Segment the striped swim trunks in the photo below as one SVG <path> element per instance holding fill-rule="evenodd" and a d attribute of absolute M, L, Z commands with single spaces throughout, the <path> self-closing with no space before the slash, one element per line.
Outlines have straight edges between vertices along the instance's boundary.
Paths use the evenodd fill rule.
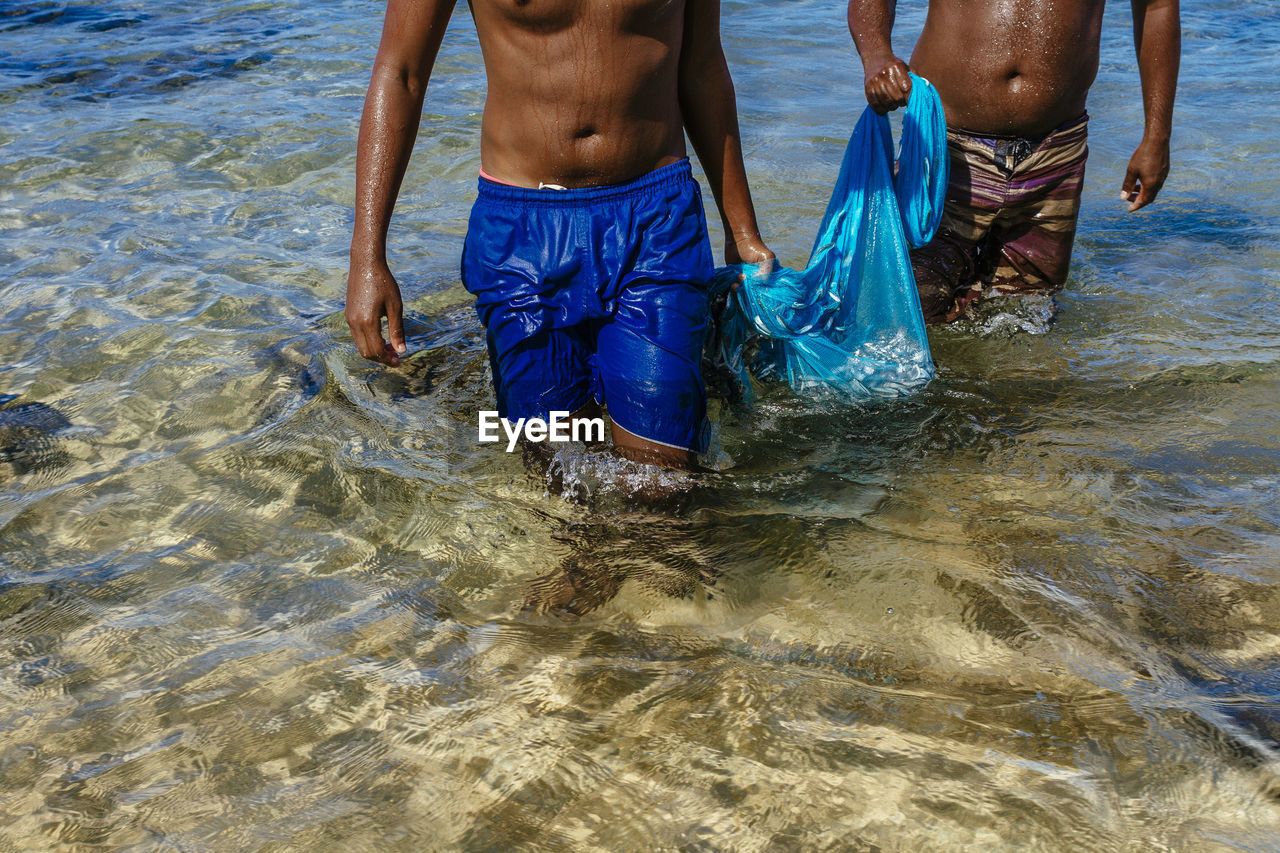
<path fill-rule="evenodd" d="M 1066 123 L 1044 137 L 1032 139 L 975 134 L 949 128 L 950 181 L 941 226 L 931 244 L 910 253 L 926 320 L 955 320 L 969 303 L 986 292 L 1013 293 L 1057 290 L 1065 283 L 1069 269 L 1088 151 L 1087 114 Z"/>

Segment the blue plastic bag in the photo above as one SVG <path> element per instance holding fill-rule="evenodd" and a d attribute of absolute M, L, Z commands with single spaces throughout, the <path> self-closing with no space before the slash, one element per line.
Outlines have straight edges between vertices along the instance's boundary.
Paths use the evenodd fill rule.
<path fill-rule="evenodd" d="M 915 391 L 933 378 L 934 370 L 907 248 L 926 245 L 940 222 L 948 179 L 945 119 L 935 88 L 913 73 L 913 87 L 903 119 L 903 136 L 896 177 L 893 170 L 892 137 L 888 118 L 867 108 L 853 131 L 835 188 L 805 270 L 781 268 L 765 275 L 755 265 L 736 265 L 717 271 L 717 288 L 727 288 L 744 272 L 745 282 L 730 295 L 718 323 L 715 359 L 719 366 L 728 369 L 743 392 L 751 393 L 743 354 L 750 339 L 759 335 L 759 352 L 749 368 L 763 378 L 785 378 L 799 394 L 861 399 L 877 396 L 897 396 Z"/>

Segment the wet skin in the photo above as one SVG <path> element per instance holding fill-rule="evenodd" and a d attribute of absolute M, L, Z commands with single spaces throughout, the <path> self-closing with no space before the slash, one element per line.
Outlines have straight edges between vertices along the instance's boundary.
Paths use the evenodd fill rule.
<path fill-rule="evenodd" d="M 1085 112 L 1087 95 L 1096 75 L 1104 1 L 1096 0 L 930 0 L 925 25 L 911 59 L 911 70 L 930 80 L 939 91 L 949 126 L 978 134 L 1039 137 Z M 1144 135 L 1129 164 L 1121 188 L 1132 212 L 1154 201 L 1169 171 L 1169 143 L 1180 50 L 1179 0 L 1132 0 L 1134 32 L 1144 105 Z M 893 53 L 890 40 L 895 6 L 888 0 L 850 0 L 848 22 L 864 68 L 866 98 L 880 113 L 904 105 L 911 88 L 907 65 Z"/>
<path fill-rule="evenodd" d="M 488 85 L 480 142 L 482 167 L 494 179 L 526 187 L 547 183 L 574 188 L 623 183 L 685 157 L 686 130 L 700 160 L 726 228 L 725 262 L 764 262 L 774 257 L 760 238 L 742 161 L 734 92 L 720 42 L 719 3 L 714 0 L 473 0 L 470 4 L 484 58 Z M 390 0 L 363 114 L 357 151 L 356 218 L 348 280 L 346 316 L 361 355 L 394 365 L 405 352 L 400 289 L 386 263 L 386 232 L 415 138 L 430 74 L 456 0 Z M 690 468 L 694 454 L 665 447 L 614 429 L 614 443 L 623 456 Z"/>

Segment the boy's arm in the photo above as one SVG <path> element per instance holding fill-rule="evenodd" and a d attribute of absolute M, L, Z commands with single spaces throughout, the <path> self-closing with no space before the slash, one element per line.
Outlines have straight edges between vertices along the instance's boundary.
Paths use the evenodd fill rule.
<path fill-rule="evenodd" d="M 760 237 L 743 162 L 734 89 L 720 41 L 720 0 L 692 0 L 687 3 L 679 69 L 679 102 L 685 128 L 701 163 L 722 218 L 726 237 L 725 263 L 762 263 L 775 257 Z"/>
<path fill-rule="evenodd" d="M 869 105 L 877 112 L 884 113 L 906 105 L 911 89 L 911 82 L 907 64 L 894 54 L 891 45 L 891 37 L 896 11 L 896 0 L 850 0 L 847 14 L 849 30 L 863 64 L 865 93 Z"/>
<path fill-rule="evenodd" d="M 386 262 L 387 232 L 399 189 L 413 148 L 428 80 L 456 0 L 389 0 L 383 30 L 363 111 L 357 146 L 355 224 L 351 246 L 345 315 L 359 353 L 364 357 L 395 365 L 405 350 L 400 290 Z M 389 342 L 382 335 L 382 317 L 387 317 Z"/>
<path fill-rule="evenodd" d="M 1144 136 L 1129 164 L 1122 187 L 1122 197 L 1130 203 L 1129 210 L 1134 211 L 1152 202 L 1162 187 L 1169 171 L 1169 143 L 1171 132 L 1173 107 L 1180 61 L 1180 14 L 1178 0 L 1132 0 L 1134 35 L 1144 103 Z"/>

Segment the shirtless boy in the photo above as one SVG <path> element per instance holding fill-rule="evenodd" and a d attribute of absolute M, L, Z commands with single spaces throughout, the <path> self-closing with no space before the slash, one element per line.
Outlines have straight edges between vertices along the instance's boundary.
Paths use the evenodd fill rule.
<path fill-rule="evenodd" d="M 701 196 L 686 159 L 685 130 L 693 142 L 726 226 L 726 261 L 760 263 L 772 257 L 759 235 L 741 156 L 734 91 L 720 43 L 718 0 L 470 0 L 489 86 L 481 127 L 481 178 L 463 251 L 462 277 L 485 327 L 499 412 L 504 418 L 547 418 L 552 411 L 592 416 L 599 401 L 608 406 L 615 449 L 631 459 L 690 468 L 708 440 L 700 364 L 713 264 Z M 456 0 L 390 0 L 361 123 L 357 157 L 356 213 L 345 313 L 361 355 L 393 365 L 405 351 L 400 291 L 384 256 L 389 221 L 415 139 L 428 80 Z"/>
<path fill-rule="evenodd" d="M 984 292 L 1051 292 L 1063 286 L 1068 272 L 1086 160 L 1087 95 L 1097 72 L 1104 0 L 930 0 L 925 26 L 911 58 L 911 69 L 932 82 L 940 94 L 947 118 L 951 176 L 946 207 L 938 234 L 930 244 L 911 255 L 926 321 L 952 320 Z M 1134 31 L 1145 116 L 1144 136 L 1129 164 L 1121 189 L 1131 212 L 1154 201 L 1168 174 L 1170 133 L 1180 51 L 1179 0 L 1132 0 Z M 905 104 L 911 87 L 906 64 L 893 53 L 890 38 L 894 17 L 894 0 L 850 0 L 848 25 L 863 63 L 867 101 L 880 113 Z"/>

